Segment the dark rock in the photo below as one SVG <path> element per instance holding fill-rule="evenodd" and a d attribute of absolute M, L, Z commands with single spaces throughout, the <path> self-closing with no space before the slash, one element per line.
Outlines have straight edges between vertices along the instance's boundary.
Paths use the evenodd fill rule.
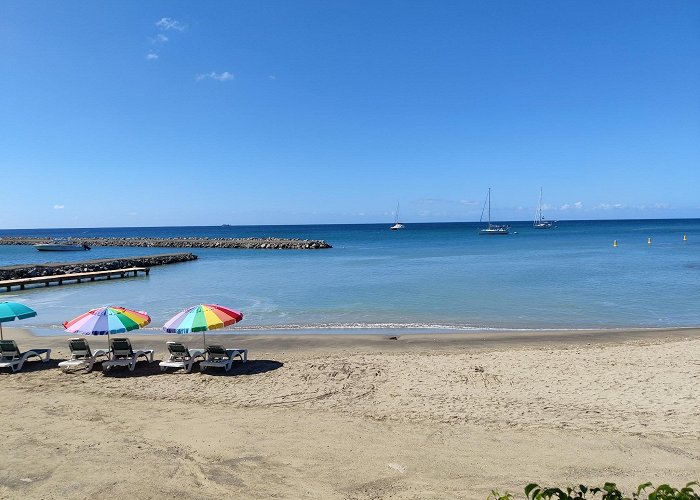
<path fill-rule="evenodd" d="M 101 259 L 85 261 L 78 263 L 57 263 L 35 264 L 0 267 L 0 280 L 17 279 L 39 276 L 46 276 L 119 269 L 134 267 L 149 267 L 196 260 L 197 256 L 191 253 L 179 253 L 115 259 Z"/>

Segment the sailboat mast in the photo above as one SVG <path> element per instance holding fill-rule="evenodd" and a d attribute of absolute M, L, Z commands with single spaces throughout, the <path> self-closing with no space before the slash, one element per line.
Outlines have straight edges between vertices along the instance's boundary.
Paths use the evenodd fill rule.
<path fill-rule="evenodd" d="M 491 189 L 489 186 L 488 191 L 488 221 L 490 227 L 491 225 L 491 219 L 490 200 L 490 193 Z"/>

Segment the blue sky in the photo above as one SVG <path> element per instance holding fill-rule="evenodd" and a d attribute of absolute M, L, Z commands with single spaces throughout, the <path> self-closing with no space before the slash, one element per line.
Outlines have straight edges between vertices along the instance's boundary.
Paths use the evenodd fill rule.
<path fill-rule="evenodd" d="M 390 221 L 398 199 L 403 221 L 478 221 L 488 186 L 492 189 L 494 219 L 529 220 L 543 186 L 547 216 L 558 219 L 700 217 L 700 1 L 357 1 L 92 2 L 4 0 L 0 17 L 0 167 L 1 171 L 0 222 L 1 228 L 377 222 Z"/>

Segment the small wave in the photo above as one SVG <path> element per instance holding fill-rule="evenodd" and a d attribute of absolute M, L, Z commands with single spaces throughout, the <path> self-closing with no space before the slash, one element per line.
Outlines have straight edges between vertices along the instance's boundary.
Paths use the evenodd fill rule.
<path fill-rule="evenodd" d="M 255 325 L 238 326 L 208 331 L 207 335 L 238 333 L 264 334 L 278 332 L 293 332 L 297 333 L 310 332 L 343 334 L 343 332 L 359 333 L 380 333 L 387 330 L 395 331 L 400 329 L 402 334 L 421 333 L 426 331 L 450 333 L 469 332 L 475 333 L 496 332 L 565 332 L 608 331 L 649 330 L 672 328 L 696 328 L 691 326 L 675 326 L 671 325 L 659 326 L 598 327 L 584 328 L 559 327 L 535 328 L 524 328 L 481 326 L 462 324 L 418 323 L 388 323 L 331 323 L 311 324 Z M 59 325 L 12 325 L 17 328 L 32 330 L 39 335 L 52 335 L 69 334 Z M 130 334 L 151 335 L 159 335 L 164 333 L 161 327 L 153 326 L 149 326 L 129 332 Z"/>

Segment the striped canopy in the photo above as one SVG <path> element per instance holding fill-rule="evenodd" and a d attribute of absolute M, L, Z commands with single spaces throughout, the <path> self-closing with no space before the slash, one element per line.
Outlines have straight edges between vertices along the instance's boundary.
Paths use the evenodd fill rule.
<path fill-rule="evenodd" d="M 151 319 L 146 313 L 127 309 L 123 307 L 112 306 L 93 309 L 63 324 L 64 328 L 69 332 L 87 335 L 108 335 L 114 333 L 123 333 L 140 328 L 150 323 Z"/>
<path fill-rule="evenodd" d="M 218 305 L 210 304 L 200 304 L 189 308 L 177 314 L 166 323 L 163 328 L 167 333 L 188 333 L 204 331 L 222 328 L 237 323 L 243 319 L 243 313 Z"/>

